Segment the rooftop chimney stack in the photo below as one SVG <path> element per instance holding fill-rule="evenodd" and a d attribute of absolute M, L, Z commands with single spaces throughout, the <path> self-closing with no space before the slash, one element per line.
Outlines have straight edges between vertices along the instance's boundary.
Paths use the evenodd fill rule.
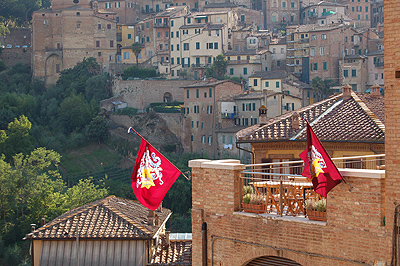
<path fill-rule="evenodd" d="M 260 125 L 265 125 L 268 119 L 267 116 L 267 109 L 265 105 L 261 105 L 263 106 L 260 106 L 259 111 L 259 115 Z"/>
<path fill-rule="evenodd" d="M 347 84 L 342 87 L 343 95 L 343 100 L 346 100 L 351 98 L 352 96 L 351 97 L 352 86 L 348 84 Z"/>
<path fill-rule="evenodd" d="M 41 225 L 44 226 L 45 224 L 45 220 L 44 216 L 41 220 Z"/>
<path fill-rule="evenodd" d="M 155 224 L 155 211 L 153 211 L 149 210 L 148 217 L 148 224 L 154 226 Z"/>
<path fill-rule="evenodd" d="M 374 97 L 375 98 L 380 96 L 380 87 L 376 82 L 371 88 L 371 97 Z"/>
<path fill-rule="evenodd" d="M 292 124 L 292 129 L 299 129 L 300 125 L 299 120 L 299 114 L 296 112 L 294 112 L 291 119 L 293 120 L 291 120 Z"/>

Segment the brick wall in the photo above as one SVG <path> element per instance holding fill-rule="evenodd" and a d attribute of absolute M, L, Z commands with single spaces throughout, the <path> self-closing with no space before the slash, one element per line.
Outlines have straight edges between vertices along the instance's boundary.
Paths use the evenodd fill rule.
<path fill-rule="evenodd" d="M 241 187 L 240 172 L 244 167 L 239 161 L 217 161 L 195 160 L 188 163 L 192 169 L 192 199 L 193 265 L 201 265 L 202 261 L 201 239 L 201 226 L 203 222 L 207 222 L 208 260 L 208 265 L 242 265 L 254 258 L 261 256 L 279 256 L 293 260 L 305 266 L 310 265 L 373 265 L 375 261 L 389 264 L 391 259 L 391 227 L 383 225 L 382 220 L 385 208 L 384 190 L 385 186 L 384 171 L 370 170 L 348 170 L 342 172 L 349 184 L 354 187 L 352 191 L 348 191 L 348 186 L 342 183 L 329 193 L 328 200 L 327 223 L 310 221 L 306 218 L 281 217 L 272 215 L 261 215 L 238 212 L 240 202 L 239 189 Z"/>
<path fill-rule="evenodd" d="M 400 137 L 399 133 L 400 97 L 400 79 L 396 77 L 396 72 L 400 70 L 400 45 L 399 47 L 400 25 L 399 20 L 400 2 L 395 0 L 384 0 L 385 20 L 384 28 L 385 34 L 385 38 L 384 42 L 385 48 L 384 54 L 385 58 L 385 128 L 388 130 L 385 132 L 386 150 L 386 177 L 385 181 L 386 193 L 386 216 L 387 226 L 392 229 L 393 223 L 394 209 L 396 205 L 400 204 L 400 187 L 398 182 L 400 169 Z"/>
<path fill-rule="evenodd" d="M 117 96 L 123 94 L 123 101 L 127 102 L 128 107 L 132 107 L 141 110 L 149 107 L 149 104 L 153 102 L 163 102 L 164 93 L 168 92 L 172 94 L 173 101 L 183 102 L 183 88 L 180 87 L 188 85 L 195 83 L 194 81 L 186 80 L 129 80 L 125 81 L 117 79 L 115 79 L 113 89 L 113 94 Z"/>

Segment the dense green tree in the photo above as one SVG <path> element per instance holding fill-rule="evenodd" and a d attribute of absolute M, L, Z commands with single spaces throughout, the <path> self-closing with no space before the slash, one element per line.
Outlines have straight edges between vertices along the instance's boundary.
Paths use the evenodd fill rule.
<path fill-rule="evenodd" d="M 86 130 L 86 137 L 90 140 L 94 140 L 98 142 L 99 144 L 107 140 L 109 136 L 109 126 L 107 121 L 104 117 L 98 116 L 94 118 L 93 119 L 87 127 Z"/>
<path fill-rule="evenodd" d="M 206 73 L 206 74 L 208 77 L 212 77 L 218 79 L 223 79 L 226 73 L 227 69 L 227 65 L 228 63 L 224 56 L 221 54 L 219 55 L 217 55 L 215 59 L 211 68 L 207 68 Z"/>
<path fill-rule="evenodd" d="M 64 99 L 61 103 L 58 111 L 58 115 L 61 121 L 63 127 L 62 131 L 68 134 L 74 131 L 79 131 L 83 129 L 87 125 L 88 125 L 94 115 L 93 111 L 90 106 L 84 98 L 83 96 L 79 95 L 72 94 L 72 95 Z"/>
<path fill-rule="evenodd" d="M 0 151 L 5 155 L 7 160 L 11 160 L 12 156 L 18 153 L 28 153 L 32 149 L 31 142 L 30 130 L 32 125 L 28 118 L 23 115 L 18 118 L 19 119 L 15 118 L 14 121 L 9 123 L 7 130 L 0 130 Z"/>
<path fill-rule="evenodd" d="M 142 48 L 143 50 L 143 45 L 139 43 L 136 42 L 132 44 L 131 49 L 134 54 L 135 54 L 136 60 L 136 66 L 139 67 L 138 65 L 138 61 L 139 53 L 140 55 Z"/>
<path fill-rule="evenodd" d="M 101 100 L 109 98 L 111 96 L 109 93 L 108 87 L 109 83 L 109 78 L 108 74 L 104 74 L 102 75 L 93 76 L 87 79 L 86 83 L 85 96 L 87 101 L 90 102 L 92 99 L 96 101 L 95 102 L 99 103 Z"/>
<path fill-rule="evenodd" d="M 4 61 L 2 60 L 0 60 L 0 72 L 6 69 L 6 65 Z M 1 37 L 1 33 L 0 35 Z M 0 49 L 2 49 L 1 47 Z M 0 53 L 1 55 L 1 51 Z"/>
<path fill-rule="evenodd" d="M 88 59 L 84 58 L 82 62 L 73 68 L 66 69 L 62 71 L 60 77 L 57 82 L 57 86 L 59 86 L 65 94 L 63 95 L 67 96 L 72 92 L 75 91 L 76 94 L 85 93 L 86 83 L 89 78 L 98 74 L 99 65 L 97 63 L 95 58 L 89 57 Z"/>
<path fill-rule="evenodd" d="M 329 89 L 334 85 L 334 81 L 331 79 L 326 79 L 324 80 L 319 77 L 315 77 L 312 81 L 311 83 L 311 87 L 314 89 L 320 100 L 328 98 L 329 96 L 333 94 L 331 90 Z"/>

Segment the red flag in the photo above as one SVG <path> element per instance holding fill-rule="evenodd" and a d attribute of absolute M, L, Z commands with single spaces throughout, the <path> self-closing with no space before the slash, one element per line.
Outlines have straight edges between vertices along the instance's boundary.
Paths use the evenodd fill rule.
<path fill-rule="evenodd" d="M 152 210 L 154 210 L 158 208 L 166 194 L 175 181 L 179 176 L 181 172 L 159 152 L 142 138 L 141 144 L 138 153 L 132 175 L 131 177 L 132 187 L 136 197 L 142 205 Z"/>
<path fill-rule="evenodd" d="M 305 166 L 302 175 L 312 179 L 313 187 L 315 192 L 326 198 L 328 192 L 341 182 L 343 178 L 328 154 L 315 134 L 307 121 L 307 146 L 306 150 L 302 152 L 299 156 L 303 159 Z"/>

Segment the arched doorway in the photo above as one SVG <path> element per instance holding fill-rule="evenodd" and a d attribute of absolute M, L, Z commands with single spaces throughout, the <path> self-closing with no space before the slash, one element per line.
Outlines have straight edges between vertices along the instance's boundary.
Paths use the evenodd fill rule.
<path fill-rule="evenodd" d="M 172 94 L 168 92 L 166 92 L 165 94 L 164 92 L 163 101 L 164 102 L 171 102 L 173 101 Z"/>
<path fill-rule="evenodd" d="M 252 260 L 245 265 L 246 266 L 280 266 L 278 265 L 287 266 L 300 266 L 302 265 L 292 260 L 286 258 L 273 256 L 262 256 L 264 257 L 259 257 Z"/>

